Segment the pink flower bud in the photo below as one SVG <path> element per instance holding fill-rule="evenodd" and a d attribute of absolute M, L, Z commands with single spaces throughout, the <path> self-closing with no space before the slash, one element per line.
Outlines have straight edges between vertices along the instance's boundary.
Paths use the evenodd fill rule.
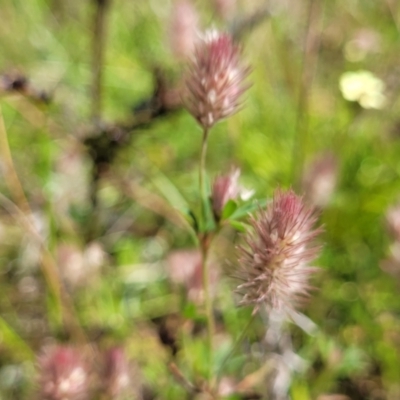
<path fill-rule="evenodd" d="M 55 346 L 46 350 L 39 358 L 40 378 L 39 382 L 40 386 L 41 399 L 48 400 L 83 400 L 88 398 L 89 392 L 88 382 L 89 380 L 87 368 L 82 355 L 79 351 L 73 348 L 64 346 Z"/>
<path fill-rule="evenodd" d="M 283 312 L 296 308 L 308 295 L 310 288 L 308 281 L 309 277 L 316 269 L 309 266 L 310 262 L 316 258 L 319 248 L 314 242 L 315 237 L 320 233 L 322 229 L 313 229 L 316 219 L 312 209 L 307 208 L 304 204 L 302 198 L 297 196 L 293 191 L 283 192 L 278 190 L 274 196 L 273 202 L 264 210 L 260 210 L 250 221 L 252 227 L 244 237 L 245 244 L 239 247 L 240 256 L 239 261 L 239 277 L 244 281 L 236 290 L 243 296 L 239 304 L 244 305 L 255 305 L 254 313 L 258 310 L 261 304 L 265 304 L 269 309 L 273 308 Z"/>
<path fill-rule="evenodd" d="M 212 191 L 212 201 L 213 211 L 216 218 L 219 219 L 226 204 L 230 200 L 235 200 L 239 196 L 240 188 L 238 182 L 240 174 L 240 169 L 233 169 L 230 174 L 217 176 L 213 184 Z"/>
<path fill-rule="evenodd" d="M 196 46 L 193 59 L 189 66 L 189 70 L 186 83 L 188 93 L 186 97 L 186 104 L 189 111 L 203 128 L 207 129 L 211 127 L 220 120 L 233 114 L 238 110 L 240 97 L 249 86 L 242 83 L 249 72 L 249 68 L 242 65 L 240 48 L 236 45 L 228 34 L 222 34 L 216 31 L 208 31 Z"/>

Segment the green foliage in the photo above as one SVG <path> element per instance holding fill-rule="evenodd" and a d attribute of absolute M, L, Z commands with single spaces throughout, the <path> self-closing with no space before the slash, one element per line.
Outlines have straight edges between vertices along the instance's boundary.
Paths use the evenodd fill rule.
<path fill-rule="evenodd" d="M 198 245 L 198 234 L 216 227 L 209 210 L 208 224 L 201 226 L 197 169 L 202 135 L 192 118 L 179 110 L 129 132 L 129 138 L 110 165 L 104 165 L 99 180 L 93 181 L 93 164 L 82 138 L 114 124 L 132 124 L 134 107 L 151 97 L 154 87 L 154 70 L 165 69 L 167 78 L 176 83 L 183 69 L 169 52 L 166 2 L 160 0 L 136 2 L 113 1 L 109 9 L 103 78 L 103 125 L 93 122 L 90 115 L 92 14 L 94 2 L 3 0 L 0 5 L 0 73 L 19 73 L 28 77 L 32 90 L 48 92 L 52 100 L 47 105 L 22 93 L 2 91 L 0 103 L 15 167 L 41 235 L 57 265 L 78 320 L 96 344 L 125 344 L 131 358 L 138 361 L 144 383 L 152 388 L 157 399 L 180 399 L 187 393 L 168 368 L 172 352 L 158 340 L 158 320 L 175 313 L 184 321 L 176 339 L 179 349 L 176 364 L 190 382 L 200 385 L 208 373 L 204 312 L 189 297 L 186 284 L 172 278 L 168 258 L 170 251 Z M 316 288 L 304 312 L 320 327 L 315 337 L 308 336 L 292 323 L 288 328 L 297 353 L 307 361 L 307 367 L 295 373 L 290 390 L 292 400 L 316 399 L 323 393 L 347 393 L 345 381 L 365 399 L 379 399 L 364 389 L 372 381 L 385 399 L 399 399 L 399 339 L 400 335 L 399 264 L 389 276 L 382 261 L 389 257 L 391 240 L 385 228 L 385 212 L 400 199 L 398 38 L 400 23 L 400 8 L 395 1 L 320 1 L 311 19 L 306 16 L 310 1 L 298 0 L 292 9 L 273 1 L 275 9 L 270 18 L 247 33 L 243 40 L 244 56 L 252 66 L 252 85 L 240 113 L 219 124 L 210 134 L 207 157 L 208 185 L 218 173 L 226 172 L 233 165 L 241 167 L 244 186 L 255 190 L 254 200 L 229 200 L 222 211 L 220 235 L 223 239 L 214 246 L 220 276 L 234 264 L 234 250 L 224 242 L 239 241 L 249 215 L 269 204 L 274 188 L 293 186 L 300 194 L 307 189 L 300 181 L 315 155 L 333 154 L 337 162 L 337 185 L 328 202 L 321 208 L 320 220 L 324 227 L 322 254 L 318 261 L 321 271 L 312 284 Z M 73 341 L 63 329 L 63 312 L 51 294 L 41 269 L 40 246 L 13 212 L 0 200 L 0 398 L 28 398 L 34 378 L 31 363 L 47 337 Z M 250 319 L 250 310 L 237 310 L 230 285 L 222 279 L 216 291 L 217 343 L 211 370 L 215 373 Z M 342 73 L 366 69 L 386 82 L 385 107 L 373 111 L 343 99 L 338 86 Z M 225 372 L 236 384 L 264 365 L 255 342 L 264 343 L 265 320 L 255 320 L 248 336 L 233 353 Z M 2 162 L 0 192 L 21 207 L 8 184 Z M 94 242 L 102 248 L 100 267 L 86 250 Z M 24 379 L 9 380 L 7 375 L 15 365 L 20 365 Z M 59 248 L 64 244 L 71 244 L 72 266 Z M 351 46 L 361 46 L 362 57 L 350 59 Z M 98 187 L 98 205 L 93 205 L 90 184 Z M 260 379 L 254 389 L 263 393 L 266 379 Z M 202 20 L 210 24 L 210 10 L 203 10 Z M 245 1 L 239 2 L 244 15 L 251 11 Z M 78 284 L 72 283 L 74 272 L 80 276 Z M 189 268 L 183 261 L 179 269 Z"/>

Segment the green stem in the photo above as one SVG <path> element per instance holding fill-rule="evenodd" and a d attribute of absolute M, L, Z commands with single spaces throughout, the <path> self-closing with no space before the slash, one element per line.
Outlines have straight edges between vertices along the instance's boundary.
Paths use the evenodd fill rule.
<path fill-rule="evenodd" d="M 201 200 L 201 227 L 203 231 L 207 224 L 207 191 L 205 185 L 206 166 L 205 168 L 206 161 L 206 157 L 209 131 L 208 128 L 204 128 L 202 142 L 201 154 L 200 158 L 199 179 L 200 190 Z"/>
<path fill-rule="evenodd" d="M 215 330 L 215 325 L 213 313 L 212 297 L 210 291 L 210 282 L 209 265 L 207 262 L 208 247 L 206 241 L 207 243 L 207 238 L 201 241 L 202 265 L 202 274 L 204 297 L 205 307 L 206 311 L 207 327 L 207 339 L 208 349 L 209 373 L 210 373 L 212 369 L 213 349 L 213 338 Z"/>
<path fill-rule="evenodd" d="M 210 279 L 209 266 L 207 262 L 207 258 L 209 246 L 209 240 L 210 238 L 206 231 L 207 225 L 208 213 L 208 192 L 205 186 L 205 178 L 206 168 L 205 168 L 207 148 L 208 136 L 209 130 L 204 127 L 200 161 L 199 178 L 201 201 L 201 232 L 200 243 L 202 259 L 202 275 L 205 309 L 206 309 L 207 329 L 208 355 L 209 367 L 209 374 L 211 373 L 212 367 L 213 345 L 212 344 L 215 328 L 213 313 L 212 299 L 210 291 Z"/>
<path fill-rule="evenodd" d="M 223 369 L 227 362 L 232 356 L 242 342 L 249 329 L 255 318 L 256 313 L 253 313 L 247 324 L 241 333 L 236 340 L 231 349 L 227 355 L 223 360 L 218 370 L 217 377 L 216 376 L 217 382 L 216 382 L 218 386 L 218 384 L 221 378 L 222 372 L 223 374 Z"/>

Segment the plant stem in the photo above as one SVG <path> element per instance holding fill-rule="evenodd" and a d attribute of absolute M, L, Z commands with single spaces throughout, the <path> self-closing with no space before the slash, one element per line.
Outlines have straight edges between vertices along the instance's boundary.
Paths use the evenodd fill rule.
<path fill-rule="evenodd" d="M 220 379 L 223 372 L 223 369 L 227 362 L 232 356 L 242 342 L 244 338 L 255 318 L 256 313 L 253 313 L 245 327 L 240 334 L 233 345 L 231 349 L 227 355 L 223 360 L 218 370 L 217 377 L 216 375 L 217 385 L 218 385 Z"/>
<path fill-rule="evenodd" d="M 209 374 L 211 372 L 212 368 L 213 345 L 212 344 L 215 328 L 213 313 L 212 299 L 210 291 L 210 279 L 209 266 L 207 262 L 207 258 L 209 246 L 209 235 L 206 231 L 208 227 L 208 193 L 205 186 L 205 176 L 206 170 L 205 165 L 207 149 L 208 136 L 209 130 L 204 127 L 200 161 L 199 178 L 201 201 L 201 231 L 200 244 L 202 268 L 202 275 L 204 298 L 205 308 L 206 310 L 208 345 Z"/>
<path fill-rule="evenodd" d="M 201 216 L 202 220 L 200 224 L 202 228 L 205 228 L 207 224 L 207 191 L 205 185 L 205 180 L 206 168 L 205 166 L 206 162 L 206 158 L 208 139 L 208 135 L 209 131 L 208 128 L 204 128 L 202 142 L 201 155 L 200 159 L 199 180 L 200 189 L 201 203 Z"/>
<path fill-rule="evenodd" d="M 201 242 L 202 266 L 202 273 L 203 287 L 205 307 L 206 311 L 207 327 L 208 356 L 209 366 L 209 374 L 212 370 L 213 348 L 213 338 L 215 330 L 215 324 L 214 320 L 213 311 L 212 299 L 210 291 L 210 281 L 209 264 L 207 263 L 208 247 L 208 237 L 206 236 Z"/>
<path fill-rule="evenodd" d="M 313 81 L 317 66 L 320 44 L 320 39 L 322 32 L 322 19 L 321 17 L 323 4 L 314 0 L 309 0 L 307 22 L 303 42 L 304 51 L 303 56 L 297 105 L 296 129 L 293 149 L 292 162 L 292 181 L 295 188 L 299 189 L 304 168 L 309 132 L 309 99 Z"/>

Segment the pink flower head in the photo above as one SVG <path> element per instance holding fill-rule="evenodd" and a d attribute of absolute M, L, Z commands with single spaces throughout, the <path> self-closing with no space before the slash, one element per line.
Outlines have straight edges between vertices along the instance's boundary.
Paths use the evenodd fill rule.
<path fill-rule="evenodd" d="M 314 243 L 314 239 L 322 230 L 313 228 L 316 220 L 313 210 L 305 206 L 301 197 L 297 196 L 293 191 L 283 192 L 279 189 L 274 196 L 273 202 L 264 210 L 260 210 L 250 221 L 252 228 L 245 235 L 245 245 L 239 247 L 240 255 L 239 261 L 240 265 L 239 276 L 244 282 L 236 289 L 243 297 L 239 304 L 246 305 L 255 304 L 255 313 L 262 303 L 268 307 L 282 311 L 293 309 L 307 297 L 310 289 L 308 282 L 310 274 L 317 270 L 308 264 L 315 259 L 320 247 Z"/>
<path fill-rule="evenodd" d="M 89 380 L 87 368 L 81 353 L 77 350 L 73 348 L 64 346 L 56 346 L 46 350 L 39 358 L 40 378 L 40 385 L 41 399 L 48 400 L 82 400 L 88 398 L 88 386 Z"/>
<path fill-rule="evenodd" d="M 206 33 L 195 49 L 194 56 L 189 68 L 188 76 L 186 80 L 186 84 L 188 92 L 186 104 L 189 111 L 203 128 L 207 129 L 211 127 L 220 120 L 233 114 L 237 111 L 240 104 L 239 100 L 244 91 L 249 87 L 242 82 L 249 73 L 249 68 L 242 65 L 240 48 L 234 43 L 230 35 L 217 32 L 213 30 Z"/>
<path fill-rule="evenodd" d="M 238 182 L 240 174 L 240 169 L 233 169 L 230 174 L 224 175 L 220 175 L 215 178 L 212 188 L 212 205 L 214 214 L 217 219 L 219 219 L 226 204 L 230 200 L 235 200 L 239 196 L 240 188 Z"/>

